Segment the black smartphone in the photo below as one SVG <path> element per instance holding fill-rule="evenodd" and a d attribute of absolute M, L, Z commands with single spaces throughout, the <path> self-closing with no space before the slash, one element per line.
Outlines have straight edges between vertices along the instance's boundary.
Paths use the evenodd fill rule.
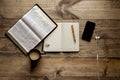
<path fill-rule="evenodd" d="M 86 23 L 84 31 L 82 35 L 82 40 L 89 41 L 89 43 L 92 37 L 93 33 L 93 32 L 95 28 L 96 24 L 94 22 L 88 21 L 86 22 L 88 23 Z"/>

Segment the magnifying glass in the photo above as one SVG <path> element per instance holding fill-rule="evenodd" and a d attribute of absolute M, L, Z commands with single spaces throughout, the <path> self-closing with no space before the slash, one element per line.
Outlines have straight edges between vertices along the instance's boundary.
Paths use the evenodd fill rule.
<path fill-rule="evenodd" d="M 41 56 L 41 52 L 37 49 L 32 49 L 29 53 L 29 55 L 28 53 L 31 63 L 31 69 L 35 68 L 37 66 L 39 59 L 40 61 Z"/>

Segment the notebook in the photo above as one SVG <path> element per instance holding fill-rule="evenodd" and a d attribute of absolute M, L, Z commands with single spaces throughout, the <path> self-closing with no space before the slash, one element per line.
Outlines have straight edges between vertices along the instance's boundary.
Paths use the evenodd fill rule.
<path fill-rule="evenodd" d="M 79 51 L 79 23 L 77 22 L 65 22 L 61 23 L 57 23 L 58 26 L 52 34 L 51 34 L 44 40 L 43 51 L 48 52 L 75 52 Z"/>
<path fill-rule="evenodd" d="M 34 48 L 45 38 L 57 27 L 57 24 L 44 12 L 40 6 L 36 4 L 33 8 L 28 11 L 16 24 L 12 26 L 12 28 L 6 32 L 6 35 L 20 48 L 25 54 L 29 53 L 30 50 Z"/>

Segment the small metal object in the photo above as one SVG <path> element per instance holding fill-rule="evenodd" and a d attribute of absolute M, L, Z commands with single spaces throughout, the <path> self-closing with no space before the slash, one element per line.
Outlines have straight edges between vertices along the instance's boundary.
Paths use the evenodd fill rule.
<path fill-rule="evenodd" d="M 96 35 L 95 38 L 97 45 L 97 52 L 98 50 L 96 58 L 97 62 L 97 76 L 98 80 L 100 80 L 100 76 L 99 71 L 100 73 L 99 64 L 99 51 L 98 40 L 100 40 L 102 38 L 98 35 Z"/>
<path fill-rule="evenodd" d="M 99 36 L 95 36 L 95 40 L 100 40 L 101 37 Z"/>

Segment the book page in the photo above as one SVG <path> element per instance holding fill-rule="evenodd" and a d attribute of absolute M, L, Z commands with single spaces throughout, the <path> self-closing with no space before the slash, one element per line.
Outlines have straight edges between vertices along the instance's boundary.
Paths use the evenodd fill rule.
<path fill-rule="evenodd" d="M 68 22 L 70 23 L 63 23 L 62 28 L 62 50 L 65 51 L 79 51 L 79 23 L 72 22 L 74 23 L 70 22 L 72 23 Z M 74 41 L 73 34 L 71 27 L 73 24 L 74 29 L 74 33 L 76 42 Z"/>
<path fill-rule="evenodd" d="M 62 38 L 61 31 L 61 23 L 57 23 L 58 25 L 58 27 L 47 37 L 44 41 L 44 48 L 43 48 L 45 52 L 58 52 L 62 50 L 62 47 L 61 38 L 62 40 L 61 36 Z"/>
<path fill-rule="evenodd" d="M 36 46 L 41 40 L 40 41 L 39 37 L 37 37 L 35 33 L 21 20 L 19 20 L 8 32 L 12 37 L 13 38 L 20 44 L 20 46 L 24 48 L 26 52 L 28 52 Z"/>
<path fill-rule="evenodd" d="M 44 15 L 46 14 L 44 13 L 43 12 L 38 6 L 34 6 L 27 14 L 23 16 L 22 20 L 30 27 L 41 40 L 49 34 L 56 26 L 48 17 L 49 16 Z"/>

